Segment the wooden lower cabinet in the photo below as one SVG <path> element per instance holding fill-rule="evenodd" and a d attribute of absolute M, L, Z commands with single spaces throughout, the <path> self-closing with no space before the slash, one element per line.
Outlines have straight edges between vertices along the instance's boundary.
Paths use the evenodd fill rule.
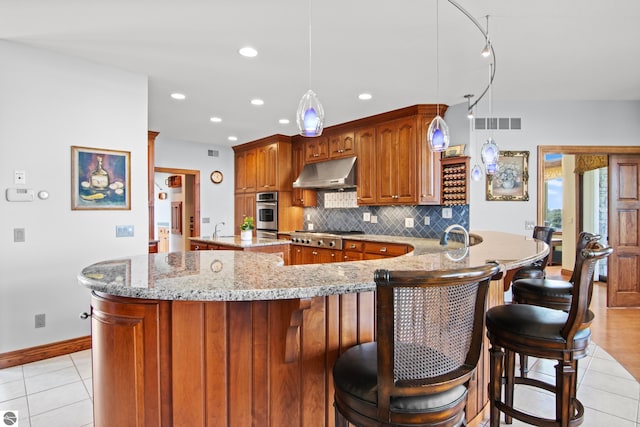
<path fill-rule="evenodd" d="M 305 426 L 333 426 L 333 390 L 331 370 L 338 355 L 356 343 L 373 341 L 375 308 L 373 292 L 359 294 L 287 300 L 218 302 L 152 301 L 93 294 L 94 419 L 96 427 L 117 425 L 140 426 Z"/>
<path fill-rule="evenodd" d="M 138 426 L 155 426 L 168 425 L 166 421 L 172 419 L 172 410 L 170 402 L 166 398 L 171 395 L 170 328 L 170 302 L 101 296 L 94 293 L 92 297 L 92 341 L 94 416 L 95 426 L 133 425 Z"/>

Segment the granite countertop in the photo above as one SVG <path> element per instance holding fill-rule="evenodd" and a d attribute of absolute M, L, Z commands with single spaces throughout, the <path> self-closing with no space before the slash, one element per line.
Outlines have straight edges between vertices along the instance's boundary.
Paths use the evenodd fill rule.
<path fill-rule="evenodd" d="M 261 238 L 253 237 L 252 240 L 242 240 L 238 234 L 233 236 L 222 236 L 214 239 L 207 236 L 201 237 L 192 237 L 188 239 L 195 242 L 203 242 L 209 244 L 215 244 L 241 248 L 246 248 L 268 246 L 287 244 L 291 241 L 284 239 L 279 239 Z"/>
<path fill-rule="evenodd" d="M 387 236 L 358 236 L 359 239 L 412 244 L 414 251 L 399 257 L 375 260 L 285 266 L 281 258 L 275 255 L 256 252 L 238 251 L 200 251 L 148 254 L 128 257 L 96 263 L 83 269 L 77 278 L 81 284 L 95 291 L 118 296 L 165 300 L 229 301 L 307 298 L 330 295 L 371 291 L 375 289 L 374 274 L 375 269 L 402 270 L 425 270 L 454 269 L 482 265 L 490 261 L 497 261 L 503 271 L 526 265 L 545 256 L 549 250 L 548 245 L 525 236 L 493 231 L 481 231 L 472 233 L 476 239 L 483 240 L 476 245 L 466 248 L 452 242 L 448 248 L 440 247 L 438 240 Z M 265 239 L 281 244 L 289 241 L 283 240 Z"/>

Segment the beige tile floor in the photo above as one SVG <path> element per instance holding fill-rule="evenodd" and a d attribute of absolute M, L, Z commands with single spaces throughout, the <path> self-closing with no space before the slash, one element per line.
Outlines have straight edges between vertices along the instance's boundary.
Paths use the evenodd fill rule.
<path fill-rule="evenodd" d="M 92 426 L 92 402 L 91 357 L 90 349 L 72 354 L 0 370 L 0 415 L 6 411 L 17 411 L 19 416 L 19 427 L 77 427 Z M 640 427 L 639 409 L 640 385 L 622 366 L 596 344 L 591 344 L 590 355 L 579 362 L 578 395 L 585 407 L 584 427 Z M 516 385 L 515 402 L 517 408 L 545 416 L 553 416 L 554 400 L 548 392 L 534 390 L 527 386 Z M 533 359 L 530 363 L 530 375 L 553 382 L 553 362 Z M 513 427 L 527 425 L 514 420 Z"/>
<path fill-rule="evenodd" d="M 13 427 L 80 427 L 93 426 L 91 354 L 90 349 L 79 352 L 0 370 L 0 414 L 10 411 L 18 412 L 18 424 Z M 0 426 L 8 425 L 0 420 Z"/>

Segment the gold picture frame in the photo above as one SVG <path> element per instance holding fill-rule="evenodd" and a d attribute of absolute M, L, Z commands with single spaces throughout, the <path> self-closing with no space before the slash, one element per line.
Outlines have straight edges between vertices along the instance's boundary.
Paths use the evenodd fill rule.
<path fill-rule="evenodd" d="M 71 146 L 71 163 L 72 167 L 71 190 L 72 194 L 71 201 L 73 210 L 131 210 L 130 184 L 130 152 L 105 149 Z"/>
<path fill-rule="evenodd" d="M 497 172 L 493 175 L 486 175 L 486 200 L 491 201 L 529 201 L 528 184 L 529 175 L 528 171 L 529 151 L 500 151 Z"/>

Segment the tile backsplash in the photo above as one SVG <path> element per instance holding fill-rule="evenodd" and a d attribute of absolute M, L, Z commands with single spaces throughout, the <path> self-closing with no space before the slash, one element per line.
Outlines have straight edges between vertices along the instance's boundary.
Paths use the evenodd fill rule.
<path fill-rule="evenodd" d="M 304 209 L 304 228 L 309 230 L 309 224 L 313 224 L 313 230 L 360 230 L 367 234 L 394 235 L 411 237 L 440 238 L 445 228 L 453 224 L 459 224 L 468 229 L 469 225 L 469 205 L 448 207 L 438 206 L 370 206 L 357 207 L 356 191 L 317 191 L 317 207 Z M 414 225 L 411 229 L 404 226 L 406 218 L 412 218 Z M 443 209 L 451 209 L 451 218 L 443 218 Z M 377 219 L 377 223 L 362 220 L 366 213 L 373 219 Z M 425 225 L 425 217 L 429 218 L 430 225 Z"/>

